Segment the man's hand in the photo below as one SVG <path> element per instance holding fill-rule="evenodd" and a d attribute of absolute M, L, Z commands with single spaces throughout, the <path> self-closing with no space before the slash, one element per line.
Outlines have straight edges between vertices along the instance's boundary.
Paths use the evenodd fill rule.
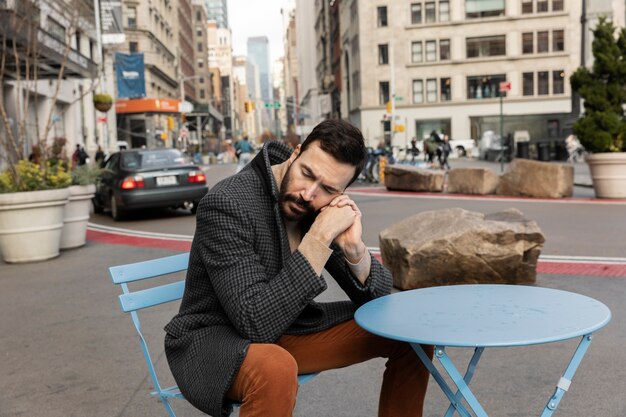
<path fill-rule="evenodd" d="M 354 264 L 359 262 L 365 253 L 366 251 L 366 247 L 362 240 L 362 221 L 361 223 L 362 214 L 355 202 L 346 195 L 342 195 L 337 197 L 330 203 L 328 207 L 349 207 L 355 212 L 356 216 L 352 225 L 336 237 L 334 241 L 340 248 L 349 262 Z"/>
<path fill-rule="evenodd" d="M 315 237 L 320 241 L 328 246 L 341 234 L 351 227 L 354 223 L 357 217 L 357 213 L 348 205 L 343 205 L 340 207 L 336 205 L 333 206 L 329 205 L 321 209 L 308 233 Z"/>

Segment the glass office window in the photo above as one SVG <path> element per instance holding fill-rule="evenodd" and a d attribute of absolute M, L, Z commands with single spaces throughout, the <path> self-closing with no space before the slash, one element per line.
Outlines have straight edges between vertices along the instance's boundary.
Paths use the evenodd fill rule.
<path fill-rule="evenodd" d="M 439 41 L 440 60 L 444 61 L 445 60 L 451 60 L 450 41 L 449 39 L 443 39 Z"/>
<path fill-rule="evenodd" d="M 553 40 L 553 44 L 552 48 L 553 52 L 560 52 L 564 51 L 564 30 L 554 30 L 552 33 Z"/>
<path fill-rule="evenodd" d="M 420 3 L 415 3 L 411 4 L 411 23 L 414 24 L 421 24 L 422 22 L 422 4 Z"/>
<path fill-rule="evenodd" d="M 564 88 L 565 82 L 564 84 L 565 75 L 563 70 L 558 70 L 553 72 L 552 82 L 553 94 L 564 94 Z"/>
<path fill-rule="evenodd" d="M 436 102 L 437 100 L 437 80 L 435 79 L 428 79 L 427 82 L 427 101 L 430 102 Z"/>
<path fill-rule="evenodd" d="M 447 1 L 439 1 L 439 21 L 442 22 L 448 22 L 450 19 L 449 1 L 445 0 Z"/>
<path fill-rule="evenodd" d="M 466 43 L 466 50 L 467 58 L 497 56 L 506 55 L 506 48 L 505 35 L 501 35 L 499 36 L 495 36 L 475 38 L 467 38 Z"/>
<path fill-rule="evenodd" d="M 436 41 L 432 40 L 434 41 L 426 41 L 426 61 L 436 61 Z"/>
<path fill-rule="evenodd" d="M 465 0 L 465 9 L 467 18 L 479 18 L 484 17 L 499 16 L 504 15 L 505 11 L 505 0 Z"/>
<path fill-rule="evenodd" d="M 441 78 L 440 81 L 440 101 L 450 101 L 451 99 L 451 79 L 449 78 Z"/>
<path fill-rule="evenodd" d="M 388 49 L 388 45 L 386 44 L 380 44 L 382 45 L 378 45 L 378 57 L 379 55 L 378 63 L 381 65 L 387 65 L 389 62 Z"/>
<path fill-rule="evenodd" d="M 425 5 L 425 22 L 428 23 L 435 23 L 436 21 L 436 11 L 435 2 L 426 2 Z"/>
<path fill-rule="evenodd" d="M 537 12 L 541 13 L 546 12 L 548 12 L 548 0 L 537 0 Z"/>
<path fill-rule="evenodd" d="M 547 31 L 540 31 L 542 32 L 537 32 L 537 52 L 540 53 L 544 53 L 549 52 L 549 32 Z"/>
<path fill-rule="evenodd" d="M 499 97 L 499 83 L 506 81 L 506 74 L 496 74 L 494 75 L 489 75 L 473 76 L 467 77 L 467 99 L 477 99 L 494 98 Z"/>
<path fill-rule="evenodd" d="M 552 3 L 552 11 L 563 11 L 564 9 L 564 4 L 563 0 L 553 0 Z"/>
<path fill-rule="evenodd" d="M 534 51 L 534 35 L 531 31 L 527 33 L 523 33 L 522 36 L 522 53 L 525 54 L 532 54 Z"/>
<path fill-rule="evenodd" d="M 383 82 L 379 82 L 379 103 L 380 105 L 384 105 L 388 102 L 390 98 L 389 91 L 389 82 L 387 81 L 381 81 Z"/>
<path fill-rule="evenodd" d="M 377 8 L 378 20 L 378 26 L 380 27 L 384 27 L 388 26 L 387 13 L 387 7 L 385 6 L 380 6 Z"/>
<path fill-rule="evenodd" d="M 526 96 L 530 96 L 534 95 L 534 73 L 532 72 L 527 72 L 523 73 L 523 95 Z"/>
<path fill-rule="evenodd" d="M 521 0 L 522 4 L 522 14 L 532 14 L 533 12 L 533 0 Z"/>
<path fill-rule="evenodd" d="M 423 60 L 423 52 L 422 43 L 423 42 L 420 41 L 416 42 L 412 42 L 411 46 L 412 62 L 415 63 L 421 63 Z"/>
<path fill-rule="evenodd" d="M 423 81 L 421 80 L 413 80 L 413 103 L 423 103 Z"/>
<path fill-rule="evenodd" d="M 548 95 L 549 93 L 549 72 L 547 71 L 542 71 L 537 73 L 538 77 L 538 95 Z"/>

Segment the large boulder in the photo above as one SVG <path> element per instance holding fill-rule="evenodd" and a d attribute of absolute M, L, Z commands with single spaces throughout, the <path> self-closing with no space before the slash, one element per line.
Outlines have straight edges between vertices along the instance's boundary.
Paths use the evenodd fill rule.
<path fill-rule="evenodd" d="M 566 164 L 535 161 L 523 159 L 514 159 L 510 165 L 508 171 L 501 176 L 499 184 L 496 191 L 497 195 L 516 196 L 521 196 L 543 198 L 556 198 L 571 197 L 573 194 L 574 172 L 573 166 Z"/>
<path fill-rule="evenodd" d="M 411 166 L 399 165 L 386 165 L 384 175 L 384 183 L 386 188 L 390 190 L 415 191 L 438 192 L 443 191 L 444 180 L 445 172 L 438 170 L 429 170 L 416 168 Z"/>
<path fill-rule="evenodd" d="M 394 285 L 402 290 L 442 285 L 479 283 L 504 284 L 533 283 L 536 279 L 536 266 L 545 238 L 536 222 L 527 220 L 519 210 L 513 209 L 487 215 L 456 208 L 420 213 L 399 222 L 382 231 L 379 237 L 381 253 L 384 264 L 392 272 Z"/>
<path fill-rule="evenodd" d="M 477 194 L 481 195 L 494 194 L 499 182 L 499 177 L 496 173 L 489 169 L 483 168 L 457 168 L 448 171 L 448 186 L 447 190 L 449 193 L 468 194 Z"/>

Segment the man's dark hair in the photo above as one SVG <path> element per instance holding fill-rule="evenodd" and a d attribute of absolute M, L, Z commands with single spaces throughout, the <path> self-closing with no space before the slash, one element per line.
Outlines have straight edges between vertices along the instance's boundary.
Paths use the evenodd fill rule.
<path fill-rule="evenodd" d="M 330 119 L 320 123 L 315 127 L 302 144 L 300 152 L 304 152 L 312 143 L 319 142 L 320 148 L 341 162 L 349 164 L 355 167 L 355 174 L 348 185 L 352 184 L 358 177 L 362 170 L 367 160 L 367 151 L 361 131 L 347 121 L 340 119 Z"/>

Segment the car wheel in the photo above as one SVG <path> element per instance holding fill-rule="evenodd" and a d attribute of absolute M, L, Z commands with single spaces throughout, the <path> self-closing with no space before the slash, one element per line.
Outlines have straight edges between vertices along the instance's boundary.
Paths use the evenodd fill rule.
<path fill-rule="evenodd" d="M 92 198 L 92 202 L 94 210 L 94 213 L 99 214 L 103 213 L 103 207 L 98 201 L 97 197 L 93 197 L 95 198 Z"/>
<path fill-rule="evenodd" d="M 121 220 L 123 216 L 123 212 L 118 206 L 115 197 L 112 193 L 110 203 L 111 214 L 112 218 L 116 221 Z"/>
<path fill-rule="evenodd" d="M 194 201 L 192 206 L 190 210 L 191 214 L 196 214 L 199 202 L 200 201 Z"/>

